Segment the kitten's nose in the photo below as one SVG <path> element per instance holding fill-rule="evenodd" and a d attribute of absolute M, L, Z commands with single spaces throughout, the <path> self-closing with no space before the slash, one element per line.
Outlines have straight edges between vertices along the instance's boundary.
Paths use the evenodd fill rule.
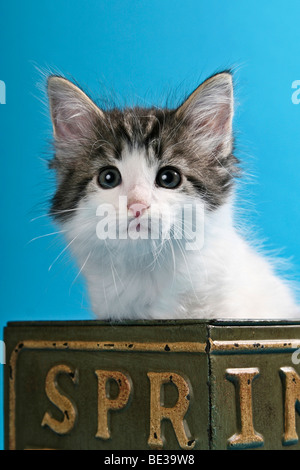
<path fill-rule="evenodd" d="M 141 216 L 141 215 L 150 207 L 145 204 L 141 203 L 133 203 L 128 206 L 128 210 L 130 214 L 137 218 Z"/>

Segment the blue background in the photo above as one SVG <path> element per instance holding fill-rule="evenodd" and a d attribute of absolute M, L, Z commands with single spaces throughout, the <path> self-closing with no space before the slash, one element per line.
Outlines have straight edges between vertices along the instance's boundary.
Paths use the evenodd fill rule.
<path fill-rule="evenodd" d="M 1 3 L 0 22 L 0 80 L 5 80 L 7 91 L 7 105 L 0 105 L 1 209 L 1 330 L 9 320 L 91 319 L 83 281 L 75 278 L 78 271 L 66 252 L 48 269 L 64 247 L 63 241 L 54 235 L 29 242 L 35 238 L 57 230 L 46 217 L 47 201 L 53 189 L 53 180 L 45 162 L 49 154 L 50 123 L 45 104 L 45 96 L 37 85 L 43 80 L 37 69 L 58 71 L 73 76 L 96 97 L 113 89 L 120 98 L 132 102 L 162 104 L 165 96 L 175 89 L 178 100 L 209 75 L 224 68 L 234 67 L 238 107 L 236 111 L 237 154 L 244 162 L 247 183 L 241 194 L 244 211 L 259 238 L 267 239 L 266 246 L 270 249 L 283 248 L 282 255 L 293 258 L 292 274 L 298 280 L 300 272 L 300 245 L 298 239 L 300 224 L 299 196 L 300 152 L 300 106 L 292 103 L 292 82 L 300 78 L 300 4 L 298 0 L 284 2 L 277 0 L 270 1 L 162 0 L 81 0 L 21 1 L 11 0 Z M 0 421 L 0 439 L 2 439 L 2 425 Z"/>

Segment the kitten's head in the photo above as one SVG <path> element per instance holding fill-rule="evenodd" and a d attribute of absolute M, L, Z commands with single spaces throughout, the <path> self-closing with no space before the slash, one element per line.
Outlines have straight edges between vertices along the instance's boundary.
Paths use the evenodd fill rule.
<path fill-rule="evenodd" d="M 228 71 L 214 75 L 205 81 L 176 109 L 145 108 L 101 109 L 79 88 L 64 78 L 52 75 L 48 81 L 48 90 L 55 145 L 55 155 L 51 163 L 57 174 L 58 187 L 52 201 L 51 215 L 62 223 L 80 225 L 96 235 L 96 226 L 99 220 L 99 207 L 112 208 L 112 216 L 125 220 L 120 208 L 125 203 L 126 229 L 132 220 L 139 221 L 135 226 L 139 230 L 143 227 L 149 229 L 151 220 L 159 220 L 165 211 L 176 215 L 167 225 L 167 231 L 172 232 L 179 208 L 196 200 L 207 211 L 213 211 L 225 203 L 230 193 L 238 162 L 232 153 L 233 142 L 232 133 L 233 101 L 232 76 Z"/>

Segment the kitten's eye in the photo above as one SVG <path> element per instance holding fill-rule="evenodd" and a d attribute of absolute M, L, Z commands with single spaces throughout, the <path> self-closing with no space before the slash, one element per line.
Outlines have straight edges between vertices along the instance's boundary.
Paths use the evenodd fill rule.
<path fill-rule="evenodd" d="M 107 167 L 109 168 L 102 169 L 99 174 L 98 178 L 98 182 L 100 186 L 104 189 L 110 189 L 114 188 L 120 184 L 122 180 L 121 175 L 118 169 L 114 167 Z"/>
<path fill-rule="evenodd" d="M 174 168 L 170 167 L 165 167 L 160 170 L 157 175 L 156 180 L 156 184 L 162 187 L 169 189 L 174 189 L 180 185 L 181 181 L 181 176 L 178 170 Z"/>

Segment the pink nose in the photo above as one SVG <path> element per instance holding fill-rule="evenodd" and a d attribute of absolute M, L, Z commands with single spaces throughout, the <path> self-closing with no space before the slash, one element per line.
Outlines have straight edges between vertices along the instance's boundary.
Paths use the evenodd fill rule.
<path fill-rule="evenodd" d="M 148 208 L 149 206 L 146 205 L 142 203 L 133 203 L 128 206 L 128 210 L 133 216 L 137 218 L 141 216 Z"/>

